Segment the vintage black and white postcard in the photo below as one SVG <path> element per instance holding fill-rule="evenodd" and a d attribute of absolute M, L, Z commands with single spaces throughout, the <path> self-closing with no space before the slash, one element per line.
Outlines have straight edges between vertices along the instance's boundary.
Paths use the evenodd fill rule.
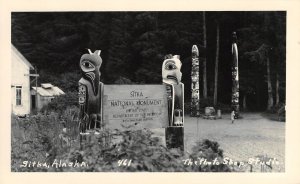
<path fill-rule="evenodd" d="M 292 5 L 300 5 L 295 2 L 283 3 L 285 8 L 280 8 L 279 0 L 272 8 L 266 8 L 264 3 L 254 9 L 243 8 L 231 2 L 235 8 L 225 8 L 211 4 L 201 7 L 201 3 L 171 8 L 164 4 L 159 8 L 144 8 L 150 5 L 157 7 L 158 3 L 139 5 L 135 8 L 120 8 L 121 4 L 92 5 L 73 8 L 55 6 L 52 2 L 50 9 L 11 5 L 3 14 L 7 38 L 2 43 L 5 57 L 1 62 L 1 69 L 6 66 L 9 71 L 0 82 L 9 87 L 6 98 L 1 93 L 1 110 L 3 98 L 6 102 L 3 108 L 7 107 L 3 114 L 9 119 L 1 126 L 8 130 L 8 148 L 9 164 L 8 169 L 11 174 L 31 173 L 42 174 L 49 172 L 70 173 L 86 177 L 83 173 L 91 172 L 103 175 L 137 174 L 146 173 L 183 175 L 188 174 L 221 173 L 226 178 L 229 173 L 270 173 L 282 176 L 278 181 L 290 179 L 288 171 L 293 163 L 291 153 L 297 146 L 291 145 L 294 126 L 299 127 L 295 118 L 299 108 L 296 103 L 297 97 L 295 91 L 299 91 L 295 70 L 299 56 L 295 48 L 299 46 L 299 25 L 294 28 L 295 20 L 299 17 Z"/>

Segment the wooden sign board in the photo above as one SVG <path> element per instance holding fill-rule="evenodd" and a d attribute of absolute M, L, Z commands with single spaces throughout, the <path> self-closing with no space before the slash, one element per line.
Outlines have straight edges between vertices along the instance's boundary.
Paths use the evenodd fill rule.
<path fill-rule="evenodd" d="M 103 120 L 106 128 L 117 129 L 122 129 L 126 128 L 130 129 L 157 128 L 162 128 L 167 127 L 168 123 L 168 119 L 167 98 L 166 89 L 164 85 L 104 85 L 103 100 Z"/>

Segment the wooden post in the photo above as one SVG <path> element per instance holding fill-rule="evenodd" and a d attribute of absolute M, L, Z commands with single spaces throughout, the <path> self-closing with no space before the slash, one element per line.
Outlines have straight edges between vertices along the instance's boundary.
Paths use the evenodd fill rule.
<path fill-rule="evenodd" d="M 38 96 L 38 80 L 37 67 L 35 67 L 36 80 L 35 83 L 36 87 L 35 96 L 35 109 L 38 109 L 37 94 Z"/>
<path fill-rule="evenodd" d="M 184 127 L 167 127 L 166 130 L 165 135 L 166 133 L 166 145 L 168 149 L 174 148 L 178 148 L 183 151 L 184 149 Z"/>
<path fill-rule="evenodd" d="M 35 109 L 37 109 L 37 103 L 38 105 L 37 101 L 38 87 L 37 89 L 38 84 L 38 80 L 39 74 L 37 72 L 37 67 L 36 66 L 34 67 L 35 73 L 36 74 L 25 74 L 25 76 L 34 77 L 35 77 L 35 79 L 31 81 L 30 82 L 30 86 L 31 84 L 31 83 L 35 82 L 35 88 L 36 86 L 35 95 Z"/>

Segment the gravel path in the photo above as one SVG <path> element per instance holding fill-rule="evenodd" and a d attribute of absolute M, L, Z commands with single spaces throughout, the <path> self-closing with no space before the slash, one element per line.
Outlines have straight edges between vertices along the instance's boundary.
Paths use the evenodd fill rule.
<path fill-rule="evenodd" d="M 275 158 L 278 162 L 274 164 L 272 169 L 267 168 L 264 170 L 259 163 L 253 165 L 252 171 L 257 172 L 264 172 L 268 171 L 277 172 L 284 172 L 285 140 L 285 123 L 276 121 L 269 120 L 258 113 L 248 113 L 246 114 L 242 114 L 243 118 L 236 120 L 234 124 L 231 123 L 230 116 L 229 114 L 222 115 L 222 119 L 214 120 L 210 120 L 199 118 L 197 124 L 197 118 L 193 118 L 185 115 L 185 150 L 189 151 L 197 140 L 206 139 L 216 141 L 220 144 L 220 148 L 224 150 L 224 157 L 228 157 L 234 161 L 241 161 L 247 163 L 252 158 L 256 159 L 256 157 L 264 156 L 268 158 L 267 160 Z M 250 171 L 250 165 L 244 167 L 240 170 Z"/>

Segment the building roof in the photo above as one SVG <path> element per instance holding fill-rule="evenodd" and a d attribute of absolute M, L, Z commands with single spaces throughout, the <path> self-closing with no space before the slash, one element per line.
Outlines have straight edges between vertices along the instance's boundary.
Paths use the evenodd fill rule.
<path fill-rule="evenodd" d="M 42 88 L 48 89 L 53 87 L 53 85 L 49 83 L 43 83 L 41 84 Z"/>
<path fill-rule="evenodd" d="M 26 64 L 32 71 L 34 68 L 31 64 L 18 50 L 13 44 L 11 44 L 11 48 L 14 53 L 16 53 L 17 56 L 21 58 L 20 59 L 25 63 L 23 64 Z"/>
<path fill-rule="evenodd" d="M 61 89 L 49 83 L 44 83 L 40 85 L 42 86 L 41 87 L 37 87 L 37 93 L 42 96 L 49 96 L 49 97 L 53 96 L 57 96 L 65 94 Z M 36 87 L 32 87 L 34 91 L 35 89 L 36 91 Z"/>

